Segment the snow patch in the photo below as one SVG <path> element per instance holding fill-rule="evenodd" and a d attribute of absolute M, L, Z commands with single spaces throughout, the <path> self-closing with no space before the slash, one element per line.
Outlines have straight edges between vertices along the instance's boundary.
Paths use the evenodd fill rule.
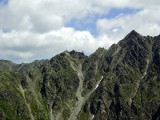
<path fill-rule="evenodd" d="M 96 115 L 93 115 L 91 120 L 93 120 L 95 116 Z"/>
<path fill-rule="evenodd" d="M 95 88 L 96 89 L 97 89 L 103 78 L 103 75 L 97 84 Z"/>

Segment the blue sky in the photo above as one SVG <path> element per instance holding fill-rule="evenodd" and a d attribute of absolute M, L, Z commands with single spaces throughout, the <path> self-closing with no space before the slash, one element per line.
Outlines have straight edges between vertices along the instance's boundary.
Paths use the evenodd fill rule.
<path fill-rule="evenodd" d="M 0 5 L 7 5 L 8 4 L 8 0 L 0 0 Z"/>
<path fill-rule="evenodd" d="M 160 14 L 160 0 L 145 1 L 147 0 L 132 0 L 132 4 L 130 0 L 102 0 L 104 1 L 96 0 L 30 0 L 0 0 L 0 59 L 7 59 L 11 60 L 15 62 L 29 62 L 38 59 L 48 59 L 59 53 L 60 53 L 66 50 L 71 50 L 82 51 L 88 54 L 88 55 L 92 53 L 101 46 L 107 49 L 113 44 L 124 38 L 130 31 L 134 29 L 138 32 L 143 35 L 149 35 L 154 36 L 160 34 L 160 18 L 156 15 Z"/>
<path fill-rule="evenodd" d="M 65 24 L 66 27 L 72 27 L 76 29 L 77 30 L 81 30 L 79 31 L 85 30 L 89 31 L 95 36 L 99 35 L 98 34 L 98 32 L 96 28 L 96 24 L 94 23 L 96 23 L 98 19 L 106 18 L 107 19 L 113 19 L 118 16 L 121 15 L 134 14 L 138 12 L 139 10 L 140 12 L 140 9 L 128 8 L 113 8 L 109 10 L 110 11 L 105 14 L 100 15 L 98 14 L 90 14 L 83 19 L 74 18 L 70 20 L 70 21 Z"/>

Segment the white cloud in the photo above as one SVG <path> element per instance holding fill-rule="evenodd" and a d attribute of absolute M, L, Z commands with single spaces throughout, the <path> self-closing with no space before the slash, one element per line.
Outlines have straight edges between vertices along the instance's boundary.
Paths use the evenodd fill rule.
<path fill-rule="evenodd" d="M 98 47 L 107 47 L 111 44 L 106 41 L 108 40 L 107 36 L 101 36 L 97 38 L 95 38 L 87 31 L 76 31 L 72 28 L 64 28 L 64 27 L 57 31 L 51 31 L 47 33 L 39 34 L 41 33 L 21 32 L 13 31 L 9 33 L 6 33 L 0 32 L 0 51 L 1 56 L 5 56 L 7 58 L 14 58 L 18 59 L 22 61 L 26 61 L 27 62 L 36 59 L 50 58 L 57 54 L 66 50 L 72 50 L 74 49 L 78 51 L 82 51 L 91 53 L 95 51 Z"/>
<path fill-rule="evenodd" d="M 98 47 L 104 47 L 108 48 L 111 44 L 117 42 L 122 38 L 130 31 L 134 29 L 141 33 L 145 35 L 156 35 L 160 33 L 160 19 L 158 15 L 160 14 L 160 0 L 131 0 L 91 0 L 9 0 L 9 4 L 4 6 L 0 4 L 0 30 L 5 29 L 12 32 L 5 33 L 1 31 L 0 34 L 0 54 L 1 58 L 13 60 L 16 62 L 19 61 L 30 61 L 36 59 L 48 58 L 52 57 L 56 54 L 61 52 L 65 50 L 71 50 L 73 49 L 90 53 L 94 52 Z M 97 15 L 107 14 L 111 8 L 131 8 L 140 9 L 140 11 L 136 13 L 128 15 L 121 15 L 116 17 L 112 19 L 102 18 L 97 21 L 97 28 L 100 33 L 98 37 L 94 37 L 89 31 L 77 31 L 71 26 L 67 28 L 65 25 L 68 22 L 73 18 L 80 19 L 85 22 L 87 16 L 92 15 Z"/>
<path fill-rule="evenodd" d="M 18 30 L 27 30 L 39 32 L 45 32 L 59 29 L 59 28 L 63 27 L 66 22 L 75 17 L 80 19 L 85 17 L 89 14 L 102 14 L 107 13 L 109 9 L 114 8 L 121 8 L 128 7 L 137 8 L 146 7 L 150 7 L 154 5 L 160 4 L 160 2 L 157 0 L 148 1 L 144 0 L 139 1 L 137 0 L 132 0 L 132 2 L 129 0 L 120 0 L 122 1 L 114 0 L 100 0 L 102 1 L 96 0 L 33 0 L 10 0 L 8 5 L 4 7 L 0 7 L 0 27 L 2 28 L 6 28 Z"/>
<path fill-rule="evenodd" d="M 160 19 L 158 16 L 159 13 L 160 15 L 160 7 L 150 7 L 152 8 L 147 8 L 142 10 L 137 13 L 128 15 L 121 15 L 112 19 L 105 19 L 107 18 L 99 19 L 97 22 L 97 28 L 101 35 L 102 34 L 106 34 L 111 38 L 115 40 L 115 42 L 116 42 L 124 37 L 130 31 L 134 29 L 143 35 L 150 35 L 154 36 L 160 34 Z"/>
<path fill-rule="evenodd" d="M 97 6 L 93 7 L 90 3 L 85 0 L 33 0 L 25 0 L 21 1 L 17 0 L 10 0 L 8 5 L 4 7 L 0 7 L 0 28 L 6 28 L 18 30 L 27 30 L 39 32 L 46 32 L 59 29 L 64 26 L 65 23 L 71 19 L 75 17 L 80 19 L 88 15 L 89 14 L 102 12 L 100 8 L 96 7 Z"/>
<path fill-rule="evenodd" d="M 129 0 L 100 0 L 102 1 L 98 0 L 89 0 L 91 4 L 95 4 L 93 5 L 98 6 L 101 8 L 107 8 L 105 7 L 112 8 L 110 7 L 115 8 L 122 8 L 126 7 L 139 8 L 145 8 L 154 6 L 160 4 L 160 1 L 158 0 L 131 0 L 133 1 Z"/>

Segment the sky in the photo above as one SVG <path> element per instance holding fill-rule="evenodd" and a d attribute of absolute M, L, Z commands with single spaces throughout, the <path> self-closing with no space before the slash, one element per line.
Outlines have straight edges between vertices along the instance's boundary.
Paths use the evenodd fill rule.
<path fill-rule="evenodd" d="M 70 51 L 75 50 L 80 52 L 84 51 L 83 52 L 88 55 L 92 54 L 94 51 L 100 47 L 107 49 L 114 43 L 116 43 L 125 37 L 128 33 L 134 29 L 139 33 L 143 35 L 147 35 L 156 36 L 160 34 L 160 0 L 0 0 L 0 59 L 5 59 L 10 60 L 17 63 L 26 62 L 30 62 L 35 60 L 48 59 L 66 50 Z"/>

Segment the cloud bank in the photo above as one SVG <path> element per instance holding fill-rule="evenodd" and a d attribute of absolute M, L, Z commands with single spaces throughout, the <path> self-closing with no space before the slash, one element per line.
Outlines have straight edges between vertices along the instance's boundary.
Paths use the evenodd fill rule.
<path fill-rule="evenodd" d="M 92 53 L 99 47 L 104 47 L 107 49 L 111 44 L 116 43 L 124 37 L 128 33 L 133 29 L 144 35 L 152 35 L 154 36 L 160 34 L 160 20 L 159 16 L 160 12 L 160 2 L 157 0 L 147 0 L 149 1 L 141 0 L 142 1 L 134 0 L 123 0 L 119 1 L 115 0 L 105 0 L 101 1 L 97 0 L 34 0 L 25 0 L 21 1 L 17 0 L 9 0 L 8 2 L 5 0 L 0 1 L 0 44 L 0 59 L 7 59 L 11 60 L 15 62 L 29 62 L 35 60 L 35 59 L 50 58 L 57 54 L 66 50 L 72 50 L 83 51 L 88 54 Z M 92 33 L 83 26 L 81 30 L 76 29 L 71 23 L 74 18 L 82 22 L 86 22 L 90 21 L 95 26 L 96 36 Z M 128 13 L 130 12 L 125 11 L 126 7 L 137 12 Z M 114 9 L 116 9 L 123 12 L 114 13 Z M 111 18 L 110 14 L 115 14 L 115 16 Z M 69 22 L 71 26 L 66 26 Z M 95 19 L 92 22 L 92 16 Z M 79 22 L 79 27 L 81 24 Z"/>

